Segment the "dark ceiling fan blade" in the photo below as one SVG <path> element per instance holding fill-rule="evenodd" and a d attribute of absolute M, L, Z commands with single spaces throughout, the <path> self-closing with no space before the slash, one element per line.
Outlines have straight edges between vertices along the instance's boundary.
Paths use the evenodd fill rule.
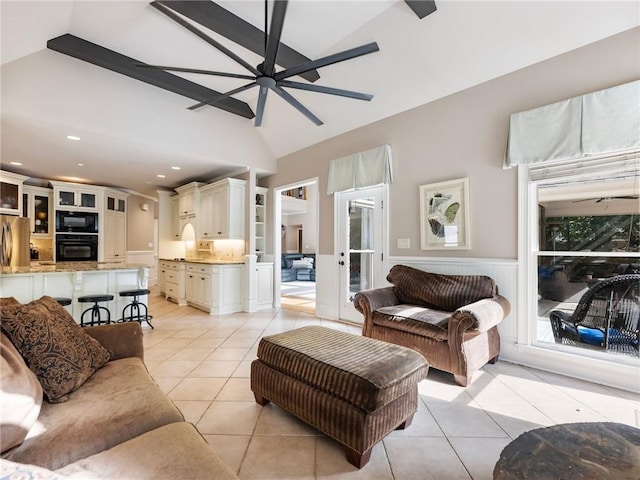
<path fill-rule="evenodd" d="M 346 90 L 306 83 L 283 80 L 276 83 L 281 87 L 286 87 L 315 92 L 328 94 L 351 98 L 362 100 L 369 101 L 373 98 L 373 95 L 367 94 Z"/>
<path fill-rule="evenodd" d="M 260 127 L 262 124 L 265 107 L 266 103 L 266 99 L 269 88 L 265 86 L 260 86 L 259 94 L 255 119 L 254 124 L 255 127 Z"/>
<path fill-rule="evenodd" d="M 300 75 L 310 70 L 323 67 L 368 54 L 379 51 L 379 48 L 376 42 L 373 42 L 368 44 L 324 57 L 285 70 L 274 75 L 274 80 L 279 81 L 295 75 Z"/>
<path fill-rule="evenodd" d="M 190 110 L 195 110 L 204 106 L 209 105 L 214 106 L 218 103 L 231 96 L 237 93 L 239 93 L 257 85 L 258 84 L 254 81 L 250 83 L 214 97 L 210 99 L 187 108 Z"/>
<path fill-rule="evenodd" d="M 273 91 L 295 108 L 301 113 L 318 126 L 323 125 L 323 122 L 311 112 L 292 96 L 281 88 L 276 85 L 270 87 Z"/>
<path fill-rule="evenodd" d="M 213 2 L 208 0 L 158 0 L 158 2 L 187 17 L 207 28 L 219 34 L 261 56 L 265 53 L 264 32 Z M 285 44 L 280 45 L 275 63 L 285 68 L 289 68 L 311 60 Z M 318 72 L 312 69 L 302 75 L 307 81 L 314 82 L 320 78 Z"/>
<path fill-rule="evenodd" d="M 437 10 L 437 8 L 434 0 L 405 0 L 405 2 L 417 16 L 421 19 L 429 15 Z"/>
<path fill-rule="evenodd" d="M 615 196 L 599 197 L 595 197 L 577 200 L 572 201 L 572 203 L 578 203 L 588 201 L 594 201 L 594 203 L 600 203 L 604 201 L 608 201 L 624 199 L 629 200 L 636 200 L 640 198 L 640 196 L 634 195 L 628 195 L 624 196 Z"/>
<path fill-rule="evenodd" d="M 70 34 L 66 34 L 47 41 L 47 48 L 124 75 L 192 99 L 198 101 L 204 101 L 221 94 L 216 91 L 161 70 L 143 69 L 136 66 L 143 63 L 139 61 Z M 226 98 L 214 106 L 227 111 L 250 119 L 255 117 L 248 104 L 233 98 Z"/>
<path fill-rule="evenodd" d="M 251 72 L 255 75 L 260 75 L 260 72 L 254 67 L 221 44 L 179 16 L 170 9 L 158 1 L 154 1 L 150 3 L 152 6 L 170 18 L 208 43 Z"/>
<path fill-rule="evenodd" d="M 275 0 L 273 8 L 271 23 L 264 60 L 263 69 L 265 74 L 271 76 L 275 73 L 276 58 L 278 53 L 287 5 L 287 0 Z"/>
<path fill-rule="evenodd" d="M 198 69 L 166 66 L 153 65 L 143 64 L 138 64 L 137 67 L 142 68 L 159 70 L 201 74 L 225 77 L 243 79 L 252 80 L 256 77 L 253 76 L 229 73 Z"/>

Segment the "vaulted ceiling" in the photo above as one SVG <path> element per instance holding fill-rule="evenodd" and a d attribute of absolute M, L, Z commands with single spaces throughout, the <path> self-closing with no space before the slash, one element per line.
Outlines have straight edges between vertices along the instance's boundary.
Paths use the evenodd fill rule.
<path fill-rule="evenodd" d="M 317 70 L 321 78 L 314 84 L 373 94 L 370 102 L 297 90 L 289 92 L 325 124 L 317 127 L 275 94 L 268 97 L 262 126 L 255 128 L 253 121 L 211 106 L 191 112 L 194 100 L 46 48 L 49 40 L 68 33 L 145 63 L 247 74 L 237 63 L 144 1 L 36 1 L 0 1 L 2 45 L 1 138 L 2 168 L 37 177 L 117 186 L 152 195 L 157 188 L 172 188 L 193 179 L 205 180 L 250 166 L 263 176 L 277 171 L 276 159 L 321 141 L 424 104 L 516 70 L 640 25 L 640 3 L 633 1 L 520 2 L 436 1 L 437 11 L 421 19 L 401 0 L 326 1 L 290 0 L 283 28 L 282 42 L 311 60 L 376 41 L 380 51 Z M 264 27 L 264 1 L 222 1 L 216 3 L 263 31 Z M 246 80 L 181 73 L 174 74 L 220 93 L 242 86 Z M 198 24 L 198 28 L 255 67 L 263 57 Z M 256 111 L 258 89 L 251 89 L 233 96 Z M 80 136 L 80 141 L 67 140 L 66 135 Z"/>

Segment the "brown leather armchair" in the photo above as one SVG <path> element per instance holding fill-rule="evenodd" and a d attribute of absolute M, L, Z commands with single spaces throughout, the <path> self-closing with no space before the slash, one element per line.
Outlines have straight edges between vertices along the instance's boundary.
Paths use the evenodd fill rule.
<path fill-rule="evenodd" d="M 467 387 L 475 372 L 488 362 L 493 363 L 497 361 L 500 349 L 500 339 L 497 326 L 509 313 L 510 307 L 508 300 L 499 294 L 494 280 L 487 276 L 471 275 L 446 275 L 431 273 L 401 265 L 395 265 L 386 278 L 394 286 L 358 292 L 354 299 L 355 308 L 364 315 L 363 335 L 414 349 L 426 358 L 430 367 L 452 373 L 457 384 Z"/>

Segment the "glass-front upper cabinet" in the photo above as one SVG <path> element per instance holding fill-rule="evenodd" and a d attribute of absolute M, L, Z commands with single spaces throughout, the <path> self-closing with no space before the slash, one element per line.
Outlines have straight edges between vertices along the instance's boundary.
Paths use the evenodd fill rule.
<path fill-rule="evenodd" d="M 52 211 L 52 190 L 45 188 L 26 185 L 23 188 L 23 196 L 22 215 L 30 219 L 31 232 L 33 236 L 46 237 L 50 237 L 52 233 L 51 225 Z"/>
<path fill-rule="evenodd" d="M 117 197 L 107 193 L 106 198 L 106 210 L 111 211 L 122 213 L 126 213 L 126 199 Z"/>
<path fill-rule="evenodd" d="M 13 173 L 12 172 L 0 171 L 0 214 L 21 215 L 22 211 L 22 194 L 23 182 L 30 177 L 28 177 Z"/>
<path fill-rule="evenodd" d="M 54 182 L 50 182 L 54 187 L 54 200 L 55 208 L 61 210 L 74 210 L 97 211 L 99 208 L 99 195 L 103 191 L 96 188 L 63 182 Z"/>
<path fill-rule="evenodd" d="M 94 209 L 97 208 L 96 194 L 91 192 L 84 192 L 77 190 L 59 190 L 57 200 L 57 205 L 61 207 L 73 207 Z"/>

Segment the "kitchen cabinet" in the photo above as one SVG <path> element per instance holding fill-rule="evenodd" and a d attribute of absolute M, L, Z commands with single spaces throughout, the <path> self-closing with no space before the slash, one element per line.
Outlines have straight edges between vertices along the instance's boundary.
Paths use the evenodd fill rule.
<path fill-rule="evenodd" d="M 197 211 L 199 198 L 199 193 L 198 188 L 203 184 L 196 182 L 191 182 L 191 183 L 181 186 L 175 189 L 178 193 L 179 215 L 181 216 L 185 215 L 186 216 L 197 215 Z"/>
<path fill-rule="evenodd" d="M 186 266 L 184 262 L 164 260 L 160 262 L 160 271 L 164 270 L 164 279 L 165 297 L 167 300 L 171 300 L 181 305 L 186 305 Z"/>
<path fill-rule="evenodd" d="M 202 307 L 207 311 L 211 305 L 211 277 L 210 272 L 211 268 L 209 265 L 197 264 L 186 264 L 186 298 L 188 303 Z"/>
<path fill-rule="evenodd" d="M 216 187 L 206 186 L 200 189 L 199 199 L 198 224 L 198 238 L 203 239 L 214 239 L 214 205 L 215 193 L 214 191 Z"/>
<path fill-rule="evenodd" d="M 117 193 L 111 193 L 107 192 L 105 195 L 105 210 L 110 211 L 117 212 L 122 214 L 126 214 L 126 209 L 127 201 L 126 199 L 128 195 Z"/>
<path fill-rule="evenodd" d="M 243 180 L 228 178 L 210 185 L 213 197 L 212 202 L 213 239 L 244 239 L 245 207 L 245 203 L 244 194 L 246 182 Z"/>
<path fill-rule="evenodd" d="M 243 307 L 243 291 L 242 284 L 244 265 L 213 265 L 211 269 L 211 294 L 212 292 L 210 313 L 215 314 L 224 314 L 242 311 Z"/>
<path fill-rule="evenodd" d="M 104 212 L 102 216 L 103 224 L 99 229 L 100 242 L 103 244 L 101 261 L 126 261 L 127 235 L 127 224 L 126 209 L 128 193 L 107 189 L 104 193 Z"/>
<path fill-rule="evenodd" d="M 179 211 L 179 196 L 177 195 L 172 197 L 171 198 L 171 236 L 172 240 L 177 241 L 181 240 L 180 218 Z"/>
<path fill-rule="evenodd" d="M 104 214 L 104 228 L 101 228 L 101 235 L 104 247 L 103 254 L 103 261 L 115 262 L 118 261 L 126 262 L 126 216 L 116 213 L 108 212 Z"/>
<path fill-rule="evenodd" d="M 178 228 L 180 233 L 178 239 L 181 241 L 184 228 L 187 224 L 191 224 L 194 230 L 195 238 L 192 239 L 197 240 L 198 228 L 197 221 L 199 205 L 199 193 L 198 188 L 203 184 L 196 182 L 192 182 L 175 189 L 178 193 L 178 205 L 179 221 Z"/>
<path fill-rule="evenodd" d="M 266 200 L 267 188 L 261 187 L 256 187 L 255 212 L 255 253 L 257 257 L 257 261 L 260 262 L 265 251 L 266 243 Z"/>
<path fill-rule="evenodd" d="M 30 229 L 32 238 L 51 238 L 52 236 L 54 225 L 52 221 L 53 215 L 52 195 L 53 195 L 52 189 L 27 185 L 23 185 L 22 216 L 30 219 Z"/>
<path fill-rule="evenodd" d="M 244 264 L 213 264 L 185 262 L 185 299 L 188 304 L 212 314 L 223 314 L 243 311 L 243 278 Z M 165 286 L 169 298 L 169 277 L 166 278 Z M 170 271 L 166 270 L 167 275 L 170 275 Z M 161 269 L 164 264 L 161 262 Z"/>
<path fill-rule="evenodd" d="M 257 296 L 257 308 L 271 308 L 273 303 L 273 263 L 256 263 L 256 274 Z"/>
<path fill-rule="evenodd" d="M 12 173 L 13 172 L 0 171 L 0 214 L 4 214 L 20 216 L 22 213 L 22 206 L 23 198 L 22 194 L 23 190 L 23 182 L 30 177 Z"/>
<path fill-rule="evenodd" d="M 163 261 L 159 261 L 161 262 L 158 262 L 158 269 L 157 282 L 159 293 L 164 296 L 166 290 L 165 283 L 166 282 L 166 278 L 165 274 L 166 270 Z"/>
<path fill-rule="evenodd" d="M 64 182 L 58 182 L 50 181 L 54 188 L 54 207 L 58 210 L 66 210 L 99 211 L 100 207 L 100 200 L 103 189 L 99 187 L 92 187 L 84 185 Z"/>

